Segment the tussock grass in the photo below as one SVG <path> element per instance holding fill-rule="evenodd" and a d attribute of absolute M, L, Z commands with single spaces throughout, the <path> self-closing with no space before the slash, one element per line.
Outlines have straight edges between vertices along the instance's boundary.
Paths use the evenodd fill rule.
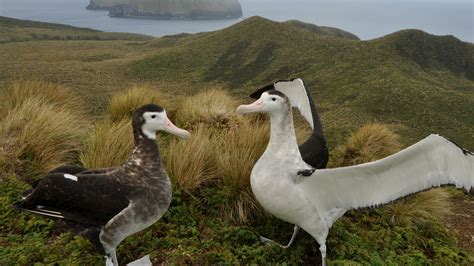
<path fill-rule="evenodd" d="M 401 146 L 399 140 L 399 136 L 392 131 L 390 129 L 387 125 L 375 123 L 371 124 L 368 124 L 362 127 L 354 133 L 347 139 L 346 143 L 336 148 L 332 156 L 331 167 L 338 167 L 359 164 L 368 162 L 383 158 L 400 150 Z"/>
<path fill-rule="evenodd" d="M 85 151 L 80 156 L 80 160 L 83 165 L 88 168 L 101 168 L 121 165 L 129 156 L 134 146 L 131 120 L 127 119 L 124 119 L 118 122 L 104 121 L 96 123 L 95 130 L 90 133 L 85 146 Z"/>
<path fill-rule="evenodd" d="M 224 131 L 219 135 L 218 144 L 218 151 L 214 154 L 216 155 L 215 159 L 219 174 L 222 178 L 222 180 L 226 186 L 237 188 L 241 188 L 250 186 L 249 179 L 252 169 L 256 162 L 264 151 L 268 143 L 270 132 L 269 125 L 266 123 L 257 123 L 255 124 L 245 123 L 235 130 Z"/>
<path fill-rule="evenodd" d="M 8 113 L 0 123 L 0 170 L 10 174 L 15 173 L 26 178 L 45 173 L 63 164 L 70 163 L 76 161 L 80 150 L 83 144 L 82 142 L 87 131 L 87 126 L 85 121 L 79 116 L 63 109 L 58 108 L 44 101 L 43 98 L 31 98 L 24 99 L 22 104 L 16 107 Z"/>
<path fill-rule="evenodd" d="M 152 103 L 157 104 L 163 107 L 163 102 L 166 98 L 162 92 L 156 89 L 145 87 L 137 86 L 127 90 L 121 91 L 113 95 L 110 100 L 108 106 L 106 110 L 106 114 L 109 119 L 114 122 L 120 122 L 122 119 L 131 117 L 131 111 L 132 111 L 146 104 Z"/>
<path fill-rule="evenodd" d="M 449 192 L 442 188 L 431 189 L 431 190 L 416 194 L 414 197 L 401 200 L 387 206 L 385 215 L 389 215 L 392 223 L 398 226 L 418 226 L 431 221 L 438 220 L 450 213 L 450 205 L 449 200 L 450 196 Z"/>
<path fill-rule="evenodd" d="M 224 186 L 231 189 L 233 195 L 230 201 L 224 207 L 223 213 L 225 217 L 234 222 L 241 223 L 247 223 L 254 216 L 262 212 L 261 208 L 252 194 L 250 186 L 250 178 L 251 172 L 255 164 L 264 151 L 268 143 L 269 139 L 270 131 L 268 123 L 256 122 L 258 123 L 251 123 L 247 121 L 234 130 L 228 130 L 221 133 L 218 140 L 218 149 L 215 153 L 215 159 L 216 166 L 220 180 Z"/>
<path fill-rule="evenodd" d="M 177 123 L 182 126 L 187 128 L 190 127 L 195 127 L 200 124 L 204 124 L 214 128 L 225 129 L 235 127 L 242 121 L 242 117 L 237 115 L 236 110 L 238 103 L 228 92 L 221 89 L 209 89 L 199 93 L 190 97 L 187 97 L 182 101 L 176 114 Z"/>
<path fill-rule="evenodd" d="M 194 191 L 213 179 L 215 175 L 215 167 L 212 160 L 214 154 L 215 146 L 211 138 L 215 131 L 202 126 L 195 129 L 191 132 L 191 138 L 185 141 L 172 138 L 170 142 L 167 150 L 164 154 L 164 161 L 167 171 L 174 183 L 178 185 L 182 190 L 191 195 Z"/>
<path fill-rule="evenodd" d="M 59 85 L 41 81 L 33 80 L 21 80 L 13 82 L 13 83 L 0 93 L 0 116 L 2 117 L 11 110 L 24 104 L 29 98 L 35 98 L 45 103 L 67 110 L 72 110 L 77 114 L 83 112 L 83 100 L 69 90 Z"/>

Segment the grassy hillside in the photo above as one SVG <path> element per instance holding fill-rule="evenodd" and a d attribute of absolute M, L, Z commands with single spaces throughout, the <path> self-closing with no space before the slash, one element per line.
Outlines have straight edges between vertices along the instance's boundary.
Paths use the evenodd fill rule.
<path fill-rule="evenodd" d="M 256 16 L 229 28 L 200 36 L 188 37 L 176 46 L 158 49 L 152 54 L 127 65 L 124 70 L 130 75 L 152 80 L 184 80 L 197 83 L 207 82 L 212 83 L 221 82 L 236 92 L 247 93 L 271 80 L 299 77 L 304 79 L 320 107 L 325 125 L 330 133 L 338 138 L 339 133 L 368 121 L 382 121 L 399 125 L 406 137 L 413 141 L 434 131 L 457 140 L 473 149 L 474 126 L 474 81 L 472 75 L 474 68 L 474 45 L 462 42 L 451 36 L 435 36 L 419 31 L 411 30 L 403 31 L 370 41 L 359 41 L 336 38 L 300 30 L 286 23 L 276 23 Z M 330 123 L 337 121 L 337 126 Z"/>
<path fill-rule="evenodd" d="M 256 16 L 226 29 L 207 33 L 174 35 L 155 39 L 133 35 L 118 35 L 60 25 L 0 18 L 0 37 L 9 36 L 9 41 L 0 44 L 0 220 L 0 265 L 50 263 L 90 265 L 104 262 L 88 241 L 64 232 L 64 224 L 12 209 L 11 204 L 19 199 L 31 180 L 62 163 L 101 167 L 121 163 L 131 148 L 129 110 L 153 100 L 165 107 L 173 121 L 191 131 L 194 137 L 186 142 L 162 135 L 159 142 L 164 160 L 174 185 L 173 204 L 163 219 L 147 230 L 127 239 L 118 249 L 119 259 L 124 264 L 148 253 L 155 263 L 225 263 L 267 263 L 314 264 L 320 262 L 316 243 L 307 233 L 302 233 L 294 247 L 286 250 L 261 244 L 257 238 L 262 235 L 284 242 L 291 236 L 292 226 L 265 214 L 256 203 L 249 188 L 248 178 L 251 167 L 265 145 L 268 134 L 267 121 L 252 117 L 237 116 L 234 111 L 238 102 L 249 102 L 247 95 L 256 88 L 273 80 L 300 77 L 305 80 L 319 108 L 331 151 L 331 166 L 360 163 L 383 157 L 433 132 L 447 136 L 474 151 L 474 82 L 473 78 L 474 46 L 449 36 L 436 36 L 416 30 L 401 31 L 375 40 L 360 41 L 339 29 L 319 30 L 317 26 L 298 22 L 277 23 Z M 407 264 L 468 265 L 474 261 L 470 217 L 474 217 L 471 197 L 451 188 L 431 191 L 378 209 L 349 212 L 335 224 L 328 239 L 328 257 L 331 264 L 344 265 L 364 264 L 389 265 Z M 33 36 L 39 31 L 48 32 L 45 41 Z M 308 130 L 298 122 L 298 134 L 304 137 Z"/>
<path fill-rule="evenodd" d="M 336 28 L 331 27 L 319 26 L 309 23 L 302 22 L 297 20 L 290 20 L 283 23 L 288 24 L 289 24 L 293 26 L 313 32 L 321 35 L 325 35 L 340 38 L 346 39 L 359 40 L 359 38 L 355 35 L 349 32 Z"/>
<path fill-rule="evenodd" d="M 59 24 L 47 23 L 16 19 L 0 16 L 0 43 L 29 41 L 36 40 L 148 40 L 153 37 L 139 34 L 123 33 L 104 33 L 96 30 L 85 28 L 79 28 L 71 26 Z"/>

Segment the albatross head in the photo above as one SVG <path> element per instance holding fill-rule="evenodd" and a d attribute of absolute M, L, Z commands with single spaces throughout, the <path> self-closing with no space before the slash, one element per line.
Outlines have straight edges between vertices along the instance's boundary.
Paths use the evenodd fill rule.
<path fill-rule="evenodd" d="M 161 107 L 152 103 L 147 105 L 143 106 L 133 112 L 132 119 L 133 127 L 140 130 L 145 137 L 149 139 L 156 139 L 156 131 L 164 131 L 176 135 L 181 138 L 186 139 L 190 137 L 190 133 L 183 129 L 176 127 L 169 119 L 166 114 L 166 111 Z"/>
<path fill-rule="evenodd" d="M 238 114 L 245 114 L 258 112 L 269 113 L 283 112 L 288 110 L 290 107 L 289 100 L 287 96 L 281 92 L 276 90 L 269 90 L 262 93 L 259 99 L 252 103 L 247 105 L 240 105 L 237 109 Z"/>

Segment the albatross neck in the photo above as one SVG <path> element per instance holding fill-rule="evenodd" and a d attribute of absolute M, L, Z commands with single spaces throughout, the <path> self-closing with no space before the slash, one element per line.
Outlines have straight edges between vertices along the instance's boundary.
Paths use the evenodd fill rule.
<path fill-rule="evenodd" d="M 267 149 L 268 152 L 276 153 L 291 154 L 299 155 L 299 150 L 295 134 L 293 120 L 293 116 L 290 108 L 288 107 L 285 111 L 275 112 L 270 113 L 271 131 L 270 136 L 270 140 Z"/>
<path fill-rule="evenodd" d="M 159 149 L 155 139 L 151 139 L 147 136 L 140 130 L 134 130 L 134 144 L 135 146 L 130 156 L 128 161 L 145 160 L 147 164 L 152 165 L 156 164 L 161 165 Z"/>

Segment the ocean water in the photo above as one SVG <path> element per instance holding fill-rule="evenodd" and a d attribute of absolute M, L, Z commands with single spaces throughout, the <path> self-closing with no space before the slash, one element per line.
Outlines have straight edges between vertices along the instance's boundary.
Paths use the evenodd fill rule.
<path fill-rule="evenodd" d="M 316 24 L 322 26 L 331 26 L 352 32 L 362 39 L 373 39 L 403 29 L 420 29 L 436 35 L 452 35 L 464 41 L 474 42 L 474 0 L 327 0 L 240 0 L 245 18 L 257 15 L 278 21 L 295 19 Z M 106 31 L 139 33 L 156 36 L 170 35 L 184 32 L 191 33 L 216 30 L 227 27 L 240 21 L 240 19 L 209 21 L 180 21 L 150 20 L 119 18 L 110 18 L 107 11 L 95 11 L 85 10 L 90 0 L 0 0 L 0 16 L 4 16 L 85 27 Z"/>

